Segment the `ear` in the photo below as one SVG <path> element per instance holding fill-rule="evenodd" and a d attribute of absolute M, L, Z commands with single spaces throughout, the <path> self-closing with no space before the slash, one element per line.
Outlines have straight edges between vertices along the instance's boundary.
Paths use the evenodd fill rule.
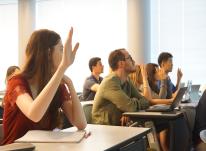
<path fill-rule="evenodd" d="M 119 61 L 118 64 L 118 68 L 123 68 L 125 65 L 125 61 Z"/>
<path fill-rule="evenodd" d="M 93 71 L 95 67 L 96 66 L 92 66 L 92 73 Z"/>
<path fill-rule="evenodd" d="M 160 67 L 164 67 L 164 61 L 162 61 L 162 64 L 161 62 Z"/>

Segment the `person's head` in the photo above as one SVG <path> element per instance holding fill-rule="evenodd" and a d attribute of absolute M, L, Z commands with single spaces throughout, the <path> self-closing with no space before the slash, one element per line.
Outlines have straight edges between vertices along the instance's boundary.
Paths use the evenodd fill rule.
<path fill-rule="evenodd" d="M 148 82 L 152 90 L 156 92 L 158 91 L 157 84 L 156 82 L 159 80 L 160 80 L 160 76 L 158 70 L 158 65 L 153 63 L 149 63 L 146 65 L 146 69 L 148 78 Z"/>
<path fill-rule="evenodd" d="M 133 73 L 131 72 L 135 72 L 136 68 L 135 66 L 135 62 L 126 50 L 127 49 L 121 48 L 123 49 L 118 49 L 113 51 L 110 53 L 108 61 L 111 69 L 113 70 L 111 71 L 117 71 L 115 70 L 123 69 L 124 72 L 128 74 Z"/>
<path fill-rule="evenodd" d="M 29 79 L 33 79 L 34 77 L 37 79 L 36 83 L 38 84 L 40 89 L 39 92 L 45 86 L 57 68 L 61 60 L 63 49 L 63 47 L 60 36 L 56 32 L 49 30 L 45 29 L 41 29 L 34 32 L 33 33 L 30 38 L 26 48 L 26 61 L 23 68 L 22 73 Z"/>
<path fill-rule="evenodd" d="M 138 89 L 139 89 L 140 85 L 144 84 L 143 83 L 143 80 L 140 67 L 139 65 L 136 65 L 136 71 L 130 74 L 129 75 L 130 78 L 134 86 Z"/>
<path fill-rule="evenodd" d="M 159 55 L 158 59 L 158 63 L 161 68 L 164 68 L 165 72 L 167 72 L 167 73 L 172 71 L 173 65 L 173 59 L 172 61 L 173 57 L 172 54 L 171 54 L 167 52 L 163 52 Z"/>
<path fill-rule="evenodd" d="M 103 70 L 104 66 L 102 65 L 101 58 L 97 57 L 94 57 L 90 59 L 89 62 L 89 67 L 91 72 L 95 72 L 95 73 L 99 74 L 103 73 Z"/>
<path fill-rule="evenodd" d="M 157 70 L 158 72 L 158 65 L 153 63 L 148 63 L 146 66 L 147 76 L 148 74 L 148 80 L 154 82 L 160 79 Z"/>
<path fill-rule="evenodd" d="M 25 53 L 26 61 L 22 70 L 22 75 L 29 80 L 34 81 L 36 85 L 37 93 L 38 95 L 46 85 L 53 75 L 54 73 L 61 61 L 63 52 L 63 47 L 60 35 L 53 31 L 46 29 L 41 29 L 32 33 L 32 34 L 27 44 Z M 52 101 L 48 110 L 52 113 L 52 118 L 54 119 L 54 123 L 57 121 L 58 107 L 59 92 L 58 89 Z"/>
<path fill-rule="evenodd" d="M 7 69 L 5 81 L 7 82 L 11 77 L 20 71 L 20 68 L 17 66 L 11 66 Z"/>

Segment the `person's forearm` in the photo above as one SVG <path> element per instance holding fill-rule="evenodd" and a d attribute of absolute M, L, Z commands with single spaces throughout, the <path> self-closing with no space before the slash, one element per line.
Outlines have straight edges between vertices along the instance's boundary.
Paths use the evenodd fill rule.
<path fill-rule="evenodd" d="M 172 103 L 172 99 L 152 99 L 152 104 L 171 104 Z"/>
<path fill-rule="evenodd" d="M 71 80 L 69 79 L 67 79 L 66 82 L 68 88 L 70 92 L 72 103 L 72 115 L 70 120 L 72 123 L 73 124 L 79 129 L 83 129 L 85 128 L 87 124 L 84 112 L 83 111 L 82 106 L 76 93 L 75 89 Z"/>
<path fill-rule="evenodd" d="M 143 94 L 146 99 L 151 100 L 152 100 L 151 90 L 147 80 L 145 79 L 143 79 Z"/>
<path fill-rule="evenodd" d="M 28 115 L 31 119 L 33 121 L 38 122 L 42 118 L 49 106 L 49 105 L 51 102 L 61 81 L 64 74 L 65 70 L 64 68 L 60 66 L 54 74 L 48 83 L 40 93 L 35 99 L 32 103 L 30 107 Z"/>
<path fill-rule="evenodd" d="M 179 87 L 181 79 L 179 77 L 177 80 L 176 87 L 176 91 Z"/>
<path fill-rule="evenodd" d="M 161 80 L 160 88 L 159 97 L 161 99 L 165 99 L 167 95 L 167 81 L 165 80 Z"/>

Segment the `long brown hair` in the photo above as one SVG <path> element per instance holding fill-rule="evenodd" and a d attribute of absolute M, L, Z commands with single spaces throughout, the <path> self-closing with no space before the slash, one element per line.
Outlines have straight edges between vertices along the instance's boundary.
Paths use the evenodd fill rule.
<path fill-rule="evenodd" d="M 158 87 L 156 83 L 155 74 L 157 71 L 156 70 L 158 67 L 158 65 L 153 63 L 149 63 L 146 65 L 146 69 L 148 77 L 148 82 L 151 88 L 154 92 L 159 93 L 159 91 Z"/>
<path fill-rule="evenodd" d="M 52 59 L 52 55 L 54 46 L 57 45 L 61 38 L 60 37 L 56 32 L 45 29 L 34 31 L 30 38 L 26 48 L 26 62 L 23 67 L 22 74 L 26 79 L 31 80 L 35 78 L 37 83 L 37 94 L 39 94 L 43 89 L 49 81 L 53 75 L 52 69 L 53 71 L 54 67 Z M 42 122 L 42 125 L 45 121 L 49 121 L 47 119 L 47 114 L 50 113 L 51 117 L 51 123 L 53 127 L 57 126 L 60 121 L 59 110 L 59 105 L 60 93 L 59 89 L 58 89 L 46 113 L 40 122 Z"/>

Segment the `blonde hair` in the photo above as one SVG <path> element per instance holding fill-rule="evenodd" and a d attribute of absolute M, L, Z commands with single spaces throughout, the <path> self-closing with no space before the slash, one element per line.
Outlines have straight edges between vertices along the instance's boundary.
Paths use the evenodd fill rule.
<path fill-rule="evenodd" d="M 142 80 L 141 70 L 139 65 L 136 65 L 136 71 L 130 74 L 129 73 L 129 77 L 132 83 L 135 87 L 137 89 L 139 89 L 140 85 L 143 83 Z"/>

